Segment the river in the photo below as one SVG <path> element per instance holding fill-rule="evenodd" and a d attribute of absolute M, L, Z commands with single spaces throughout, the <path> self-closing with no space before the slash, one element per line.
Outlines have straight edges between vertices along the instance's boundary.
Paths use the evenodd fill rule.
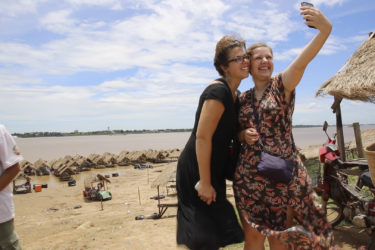
<path fill-rule="evenodd" d="M 178 148 L 183 148 L 190 134 L 189 132 L 178 132 L 174 133 L 161 133 L 139 134 L 117 135 L 78 136 L 62 137 L 48 137 L 26 138 L 16 138 L 17 145 L 20 149 L 22 154 L 27 161 L 34 162 L 40 158 L 47 160 L 55 159 L 69 155 L 73 156 L 78 154 L 79 155 L 87 156 L 91 153 L 101 154 L 105 152 L 109 152 L 114 154 L 118 154 L 124 150 L 129 151 L 153 149 L 158 150 L 164 149 L 166 150 Z M 311 145 L 316 145 L 324 143 L 327 138 L 321 127 L 309 127 L 307 128 L 294 128 L 293 131 L 294 138 L 297 146 L 302 148 Z M 354 132 L 352 127 L 344 126 L 344 136 L 345 142 L 351 142 L 354 138 Z M 361 125 L 361 131 L 375 128 L 375 125 Z M 331 137 L 335 132 L 335 127 L 332 126 L 328 128 L 328 133 Z"/>

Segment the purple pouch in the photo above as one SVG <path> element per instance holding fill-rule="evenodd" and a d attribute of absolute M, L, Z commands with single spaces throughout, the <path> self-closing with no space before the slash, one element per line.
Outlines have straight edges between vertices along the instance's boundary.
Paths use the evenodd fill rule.
<path fill-rule="evenodd" d="M 262 151 L 261 153 L 260 160 L 257 167 L 258 174 L 271 180 L 271 181 L 284 183 L 287 184 L 290 182 L 293 177 L 293 174 L 294 164 L 293 160 L 285 160 L 279 157 L 275 156 L 272 155 Z"/>

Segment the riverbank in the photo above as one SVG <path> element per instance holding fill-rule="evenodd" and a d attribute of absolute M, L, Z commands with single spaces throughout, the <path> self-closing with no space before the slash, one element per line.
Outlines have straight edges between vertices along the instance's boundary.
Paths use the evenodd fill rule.
<path fill-rule="evenodd" d="M 176 203 L 176 190 L 172 187 L 166 188 L 174 183 L 165 180 L 172 180 L 169 176 L 174 176 L 173 172 L 176 166 L 176 161 L 167 163 L 150 163 L 154 168 L 136 169 L 132 166 L 116 166 L 112 168 L 92 169 L 74 176 L 77 185 L 69 187 L 67 182 L 60 182 L 56 176 L 38 176 L 32 177 L 32 184 L 49 184 L 39 192 L 34 192 L 26 194 L 19 194 L 14 196 L 16 211 L 15 225 L 24 249 L 36 250 L 43 249 L 171 249 L 185 249 L 176 245 L 176 207 L 169 207 L 161 219 L 153 219 L 135 220 L 136 216 L 158 213 L 158 201 L 150 198 L 157 196 L 157 189 L 154 184 L 164 175 L 164 182 L 159 188 L 160 194 L 165 197 L 159 202 L 171 204 Z M 82 193 L 85 177 L 97 173 L 109 177 L 110 183 L 108 188 L 112 195 L 112 199 L 104 202 L 84 200 Z M 351 226 L 346 225 L 335 228 L 335 245 L 340 249 L 357 249 L 361 246 L 366 244 L 369 238 L 366 233 L 361 233 Z M 30 146 L 34 145 L 34 149 L 27 153 L 34 152 L 32 159 L 42 158 L 44 151 L 35 140 Z M 159 143 L 182 141 L 182 148 L 185 141 L 180 138 L 170 137 L 164 136 Z M 61 145 L 52 140 L 49 145 L 51 148 L 50 153 L 67 146 L 66 144 Z M 85 141 L 80 150 L 90 150 L 99 145 Z M 150 143 L 150 137 L 138 138 L 133 140 L 139 147 L 143 143 Z M 363 140 L 365 145 L 371 141 L 375 134 L 375 129 L 372 133 L 366 131 L 366 136 Z M 233 196 L 230 182 L 228 182 L 228 198 L 234 204 Z M 243 249 L 242 244 L 234 246 L 230 246 L 225 249 Z M 116 141 L 112 136 L 105 143 L 110 143 Z M 163 148 L 176 148 L 169 144 Z M 60 152 L 59 156 L 66 156 Z M 119 176 L 112 176 L 115 172 Z M 104 142 L 101 137 L 100 143 Z"/>
<path fill-rule="evenodd" d="M 134 134 L 128 135 L 112 135 L 61 137 L 47 137 L 25 138 L 16 138 L 17 145 L 20 149 L 22 154 L 26 160 L 34 162 L 40 158 L 47 161 L 71 155 L 71 156 L 78 155 L 87 156 L 92 153 L 101 154 L 108 152 L 114 154 L 118 154 L 124 150 L 129 151 L 155 149 L 153 150 L 165 150 L 178 148 L 182 149 L 190 136 L 190 132 L 175 132 L 173 133 Z M 294 128 L 293 133 L 295 142 L 298 148 L 305 148 L 311 145 L 321 145 L 328 139 L 320 127 L 312 127 L 310 128 Z M 345 126 L 344 129 L 345 142 L 351 142 L 354 138 L 354 133 L 353 128 Z M 375 129 L 375 125 L 362 125 L 360 130 L 365 131 Z M 328 127 L 328 133 L 331 137 L 335 132 L 335 127 Z M 367 136 L 362 136 L 363 140 L 367 138 Z"/>
<path fill-rule="evenodd" d="M 157 196 L 157 188 L 152 184 L 163 183 L 159 180 L 165 178 L 166 173 L 173 176 L 173 172 L 176 166 L 176 162 L 168 163 L 154 164 L 152 169 L 135 169 L 129 166 L 95 170 L 82 173 L 76 177 L 77 181 L 76 186 L 69 187 L 66 182 L 61 182 L 53 176 L 32 177 L 33 183 L 48 184 L 48 188 L 44 188 L 41 192 L 34 192 L 27 194 L 14 195 L 16 211 L 15 226 L 21 242 L 24 249 L 32 250 L 101 249 L 158 249 L 162 250 L 185 249 L 185 248 L 177 246 L 175 237 L 176 233 L 176 207 L 169 207 L 161 219 L 151 219 L 135 220 L 136 216 L 158 213 L 157 200 L 151 198 Z M 90 173 L 97 173 L 110 176 L 108 189 L 112 194 L 112 199 L 108 201 L 86 201 L 83 197 L 82 192 L 84 185 L 84 176 Z M 367 235 L 350 226 L 340 226 L 335 231 L 335 245 L 341 249 L 353 250 L 365 244 L 369 239 Z M 160 186 L 159 193 L 165 197 L 159 202 L 171 204 L 176 203 L 176 192 L 173 187 L 165 188 L 172 183 L 166 182 Z M 228 181 L 228 198 L 234 204 L 231 186 Z M 242 243 L 238 245 L 230 246 L 224 249 L 243 249 Z M 112 177 L 111 173 L 118 173 L 118 177 Z"/>

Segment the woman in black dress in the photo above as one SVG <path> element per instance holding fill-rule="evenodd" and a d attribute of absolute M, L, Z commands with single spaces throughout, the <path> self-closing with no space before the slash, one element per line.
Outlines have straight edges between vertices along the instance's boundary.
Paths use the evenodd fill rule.
<path fill-rule="evenodd" d="M 217 249 L 226 245 L 243 241 L 243 233 L 231 204 L 226 198 L 226 173 L 230 165 L 229 147 L 232 138 L 236 137 L 238 106 L 237 89 L 242 79 L 247 78 L 249 73 L 249 58 L 246 54 L 244 41 L 233 36 L 225 36 L 217 43 L 214 61 L 215 68 L 223 78 L 211 82 L 201 94 L 196 114 L 194 127 L 190 137 L 179 159 L 177 167 L 177 185 L 178 201 L 177 224 L 177 243 L 185 245 L 191 249 Z"/>

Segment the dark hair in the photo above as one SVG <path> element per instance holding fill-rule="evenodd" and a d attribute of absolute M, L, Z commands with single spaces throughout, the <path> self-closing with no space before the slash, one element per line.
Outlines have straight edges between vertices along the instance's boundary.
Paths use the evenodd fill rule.
<path fill-rule="evenodd" d="M 245 41 L 237 36 L 233 35 L 225 35 L 220 39 L 216 45 L 215 55 L 214 60 L 214 65 L 219 74 L 224 77 L 224 72 L 221 68 L 220 66 L 228 66 L 228 55 L 230 50 L 236 47 L 240 47 L 241 48 L 246 49 L 246 45 Z"/>
<path fill-rule="evenodd" d="M 259 43 L 254 43 L 248 48 L 247 48 L 246 52 L 250 57 L 250 61 L 253 54 L 253 51 L 258 48 L 263 47 L 265 47 L 269 49 L 272 55 L 273 55 L 273 51 L 271 47 L 266 44 L 267 43 L 257 42 Z"/>

